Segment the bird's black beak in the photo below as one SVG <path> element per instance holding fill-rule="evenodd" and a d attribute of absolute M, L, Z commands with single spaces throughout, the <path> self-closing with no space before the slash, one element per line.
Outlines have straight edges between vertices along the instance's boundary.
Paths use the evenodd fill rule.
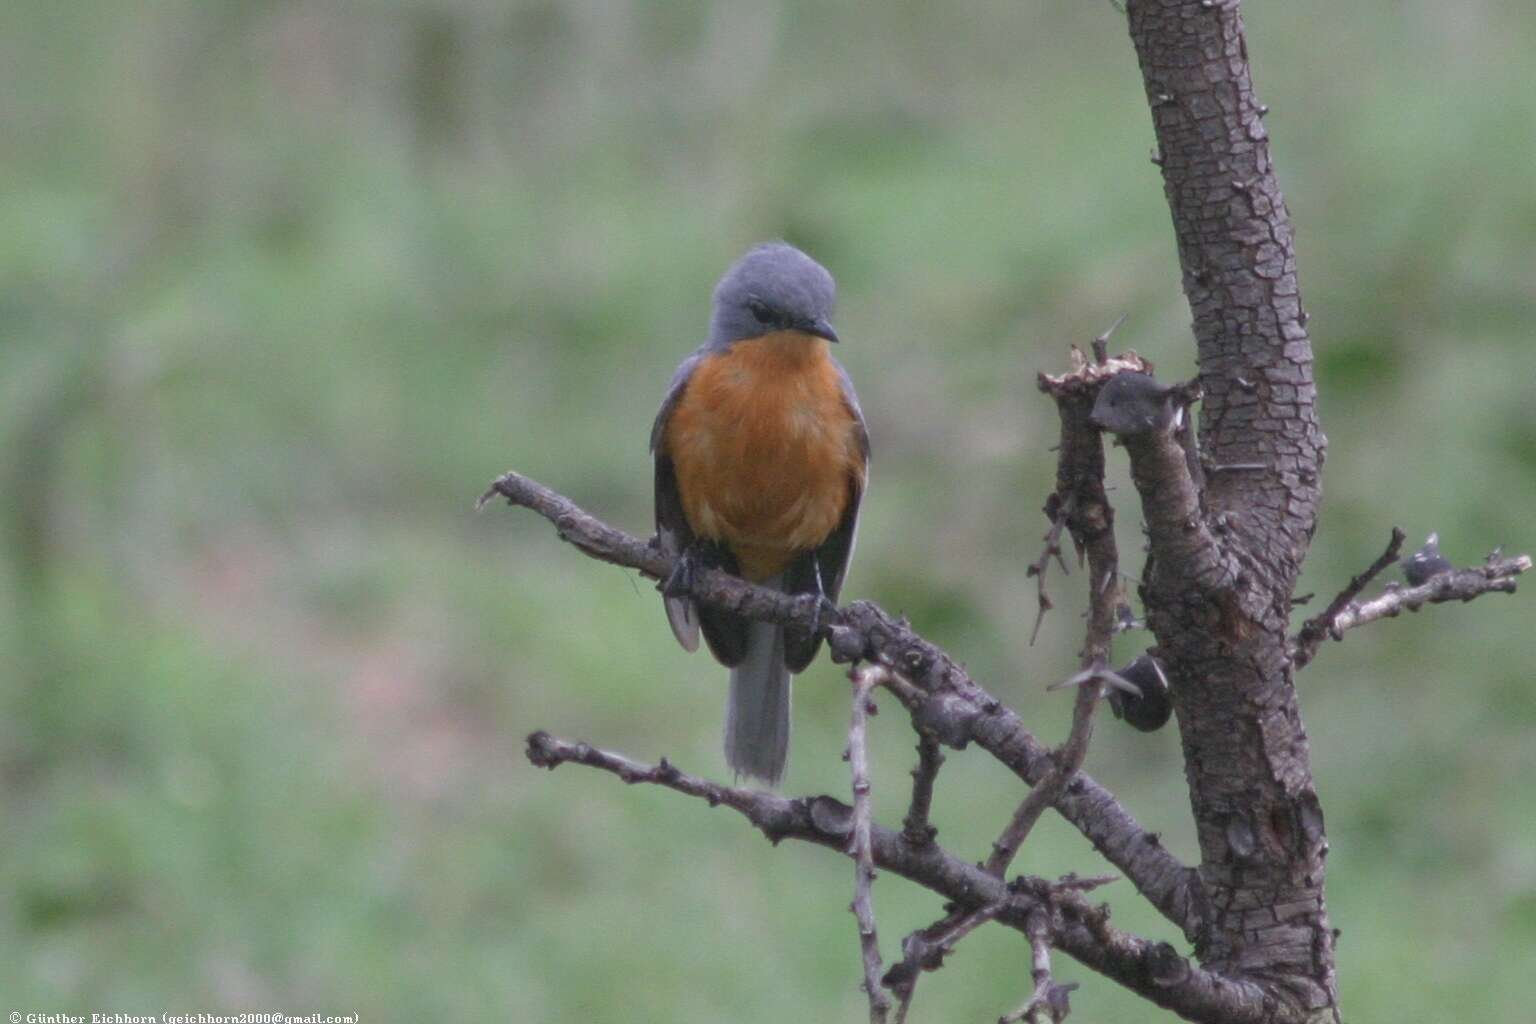
<path fill-rule="evenodd" d="M 819 317 L 808 322 L 802 329 L 813 336 L 823 338 L 833 343 L 838 343 L 840 340 L 831 323 L 824 317 Z"/>

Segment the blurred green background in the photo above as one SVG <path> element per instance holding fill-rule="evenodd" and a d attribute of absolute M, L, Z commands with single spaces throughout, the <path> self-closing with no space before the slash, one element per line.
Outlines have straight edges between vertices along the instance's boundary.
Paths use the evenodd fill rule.
<path fill-rule="evenodd" d="M 365 1021 L 856 1021 L 862 1015 L 848 864 L 820 849 L 770 846 L 727 812 L 575 768 L 544 775 L 522 760 L 522 737 L 540 726 L 719 776 L 724 671 L 675 647 L 649 585 L 576 555 L 532 514 L 470 505 L 492 475 L 515 466 L 635 532 L 649 528 L 648 426 L 673 365 L 702 338 L 713 279 L 750 242 L 787 236 L 839 275 L 841 355 L 859 386 L 877 451 L 849 595 L 903 611 L 1053 740 L 1064 732 L 1070 702 L 1043 687 L 1071 670 L 1080 629 L 1075 593 L 1027 645 L 1055 417 L 1032 380 L 1126 311 L 1117 340 L 1182 376 L 1194 359 L 1135 57 L 1112 4 L 359 0 L 344 3 L 6 0 L 0 27 L 0 1010 L 359 1012 Z M 1251 53 L 1296 231 L 1330 449 L 1321 531 L 1302 588 L 1328 595 L 1379 552 L 1394 522 L 1471 563 L 1497 543 L 1529 551 L 1536 498 L 1536 186 L 1536 8 L 1516 1 L 1303 3 L 1248 5 Z M 1536 708 L 1530 598 L 1494 598 L 1375 626 L 1325 650 L 1300 685 L 1333 847 L 1328 888 L 1346 1014 L 1360 1023 L 1453 1014 L 1525 1022 L 1536 999 Z M 1194 853 L 1176 739 L 1100 724 L 1089 767 L 1185 857 Z M 1012 932 L 979 932 L 919 991 L 914 1020 L 990 1021 L 1029 988 L 1026 948 Z M 799 680 L 788 792 L 845 791 L 846 684 L 824 663 Z M 1021 793 L 997 765 L 975 753 L 952 756 L 939 784 L 941 837 L 963 856 L 980 856 Z M 877 815 L 899 821 L 912 752 L 904 717 L 888 706 L 874 737 Z M 1080 837 L 1048 819 L 1018 863 L 1039 874 L 1102 868 Z M 938 912 L 938 901 L 889 876 L 875 893 L 885 947 Z M 1165 1019 L 1073 963 L 1079 1015 L 1100 1022 Z M 1121 925 L 1173 938 L 1128 890 L 1109 890 Z M 1138 520 L 1119 458 L 1122 545 L 1135 550 Z"/>

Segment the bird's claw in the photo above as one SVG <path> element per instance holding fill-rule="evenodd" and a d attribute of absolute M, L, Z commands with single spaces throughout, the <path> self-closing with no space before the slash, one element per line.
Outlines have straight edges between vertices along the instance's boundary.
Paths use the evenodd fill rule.
<path fill-rule="evenodd" d="M 809 630 L 811 636 L 816 636 L 820 631 L 824 623 L 835 621 L 840 614 L 836 604 L 823 594 L 818 594 L 813 608 Z"/>
<path fill-rule="evenodd" d="M 660 588 L 663 595 L 669 598 L 685 598 L 691 596 L 696 580 L 698 566 L 696 549 L 691 547 L 684 550 L 676 559 L 671 572 Z"/>

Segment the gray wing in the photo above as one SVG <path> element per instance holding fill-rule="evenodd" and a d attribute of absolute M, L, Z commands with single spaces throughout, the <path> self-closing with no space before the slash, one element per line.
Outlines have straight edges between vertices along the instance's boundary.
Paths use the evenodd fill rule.
<path fill-rule="evenodd" d="M 649 450 L 653 453 L 657 453 L 662 434 L 668 420 L 685 390 L 690 379 L 705 354 L 705 348 L 700 348 L 685 359 L 677 368 L 669 384 L 651 431 L 649 439 Z"/>
<path fill-rule="evenodd" d="M 816 552 L 821 567 L 824 591 L 833 602 L 837 600 L 852 559 L 863 492 L 867 489 L 871 447 L 865 419 L 851 380 L 839 363 L 838 370 L 844 398 L 855 419 L 857 440 L 864 464 L 863 478 L 850 481 L 852 492 L 842 521 Z"/>
<path fill-rule="evenodd" d="M 701 353 L 696 352 L 684 361 L 675 372 L 653 425 L 650 437 L 650 448 L 654 458 L 654 486 L 655 520 L 658 542 L 662 550 L 674 556 L 678 555 L 692 543 L 693 536 L 685 518 L 671 458 L 659 447 L 668 420 L 700 360 Z M 699 642 L 699 618 L 695 604 L 686 598 L 663 598 L 669 624 L 677 640 L 684 649 L 691 652 L 697 649 Z"/>

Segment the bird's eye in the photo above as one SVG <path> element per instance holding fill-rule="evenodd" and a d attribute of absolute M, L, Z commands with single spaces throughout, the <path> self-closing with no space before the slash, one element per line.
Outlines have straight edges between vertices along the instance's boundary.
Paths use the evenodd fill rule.
<path fill-rule="evenodd" d="M 767 305 L 760 300 L 754 299 L 748 301 L 748 308 L 751 313 L 758 323 L 766 325 L 773 321 L 774 317 L 772 312 Z"/>

